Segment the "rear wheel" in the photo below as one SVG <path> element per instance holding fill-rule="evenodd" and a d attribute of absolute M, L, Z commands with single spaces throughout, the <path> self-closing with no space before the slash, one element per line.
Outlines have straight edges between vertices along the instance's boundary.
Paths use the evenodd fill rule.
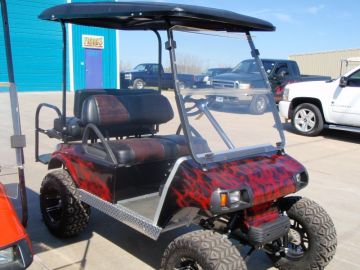
<path fill-rule="evenodd" d="M 180 269 L 199 270 L 245 270 L 246 266 L 239 252 L 229 239 L 217 233 L 210 231 L 196 231 L 185 234 L 172 241 L 165 251 L 161 264 L 161 270 L 171 270 Z"/>
<path fill-rule="evenodd" d="M 185 88 L 185 83 L 181 81 L 179 81 L 178 86 L 179 90 L 184 90 Z"/>
<path fill-rule="evenodd" d="M 77 235 L 85 229 L 89 221 L 90 207 L 79 200 L 79 196 L 74 182 L 66 170 L 60 169 L 47 174 L 42 183 L 40 191 L 40 206 L 44 222 L 50 231 L 50 232 L 59 237 L 71 237 Z"/>
<path fill-rule="evenodd" d="M 299 134 L 307 136 L 315 136 L 319 134 L 323 129 L 324 124 L 323 119 L 321 112 L 318 107 L 312 104 L 308 103 L 304 103 L 297 106 L 294 112 L 292 119 L 292 126 Z"/>
<path fill-rule="evenodd" d="M 274 265 L 280 269 L 285 270 L 318 270 L 323 269 L 331 260 L 335 254 L 337 243 L 335 227 L 331 219 L 324 209 L 315 202 L 305 198 L 297 197 L 286 197 L 280 203 L 280 209 L 286 212 L 291 222 L 291 226 L 287 237 L 285 249 L 281 256 L 271 255 L 271 259 L 274 261 Z"/>

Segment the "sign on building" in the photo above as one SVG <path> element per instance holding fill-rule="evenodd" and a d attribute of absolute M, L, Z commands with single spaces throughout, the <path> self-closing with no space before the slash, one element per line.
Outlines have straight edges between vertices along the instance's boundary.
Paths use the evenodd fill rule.
<path fill-rule="evenodd" d="M 86 35 L 82 35 L 82 46 L 83 48 L 98 49 L 104 49 L 104 36 Z"/>

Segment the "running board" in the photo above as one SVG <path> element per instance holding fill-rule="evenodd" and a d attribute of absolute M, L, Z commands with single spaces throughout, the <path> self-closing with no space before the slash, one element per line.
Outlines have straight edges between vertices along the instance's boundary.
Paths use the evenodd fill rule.
<path fill-rule="evenodd" d="M 345 126 L 330 124 L 332 125 L 328 125 L 328 128 L 331 129 L 338 130 L 347 131 L 351 132 L 360 133 L 360 128 L 349 126 Z"/>
<path fill-rule="evenodd" d="M 153 225 L 153 221 L 147 218 L 142 216 L 135 212 L 129 209 L 118 204 L 113 204 L 101 199 L 98 197 L 86 191 L 81 189 L 77 189 L 80 196 L 80 200 L 104 213 L 125 224 L 143 234 L 153 239 L 153 240 L 157 240 L 163 228 Z"/>

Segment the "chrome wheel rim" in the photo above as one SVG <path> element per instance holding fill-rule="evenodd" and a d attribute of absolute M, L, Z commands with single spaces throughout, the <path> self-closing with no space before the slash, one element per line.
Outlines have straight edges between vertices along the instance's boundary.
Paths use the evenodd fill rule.
<path fill-rule="evenodd" d="M 52 192 L 44 196 L 43 203 L 44 208 L 46 215 L 51 222 L 51 223 L 56 224 L 61 221 L 60 220 L 62 215 L 63 203 L 61 196 L 55 191 Z"/>
<path fill-rule="evenodd" d="M 312 131 L 315 127 L 316 123 L 316 117 L 314 112 L 309 109 L 304 109 L 306 108 L 302 109 L 297 112 L 296 113 L 294 118 L 295 124 L 296 129 L 302 132 L 308 132 Z"/>
<path fill-rule="evenodd" d="M 292 260 L 297 260 L 303 257 L 309 248 L 309 238 L 307 233 L 304 227 L 298 222 L 294 220 L 291 220 L 291 226 L 288 235 L 288 242 L 287 246 L 285 250 L 286 257 Z"/>
<path fill-rule="evenodd" d="M 142 81 L 137 81 L 136 84 L 136 89 L 143 89 L 144 85 Z"/>
<path fill-rule="evenodd" d="M 266 101 L 264 97 L 259 97 L 256 102 L 256 108 L 258 112 L 263 112 L 265 110 L 266 106 Z"/>

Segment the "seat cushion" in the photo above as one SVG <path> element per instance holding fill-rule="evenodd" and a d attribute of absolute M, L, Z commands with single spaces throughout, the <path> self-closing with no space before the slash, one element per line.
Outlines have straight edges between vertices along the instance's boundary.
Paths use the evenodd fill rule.
<path fill-rule="evenodd" d="M 170 135 L 168 136 L 160 136 L 141 138 L 131 138 L 123 140 L 113 141 L 108 141 L 109 145 L 116 157 L 119 164 L 131 165 L 166 160 L 173 160 L 183 156 L 189 155 L 190 151 L 188 147 L 184 136 L 178 135 Z M 207 142 L 199 138 L 199 147 L 207 148 Z M 95 147 L 100 147 L 100 144 L 96 144 Z"/>

